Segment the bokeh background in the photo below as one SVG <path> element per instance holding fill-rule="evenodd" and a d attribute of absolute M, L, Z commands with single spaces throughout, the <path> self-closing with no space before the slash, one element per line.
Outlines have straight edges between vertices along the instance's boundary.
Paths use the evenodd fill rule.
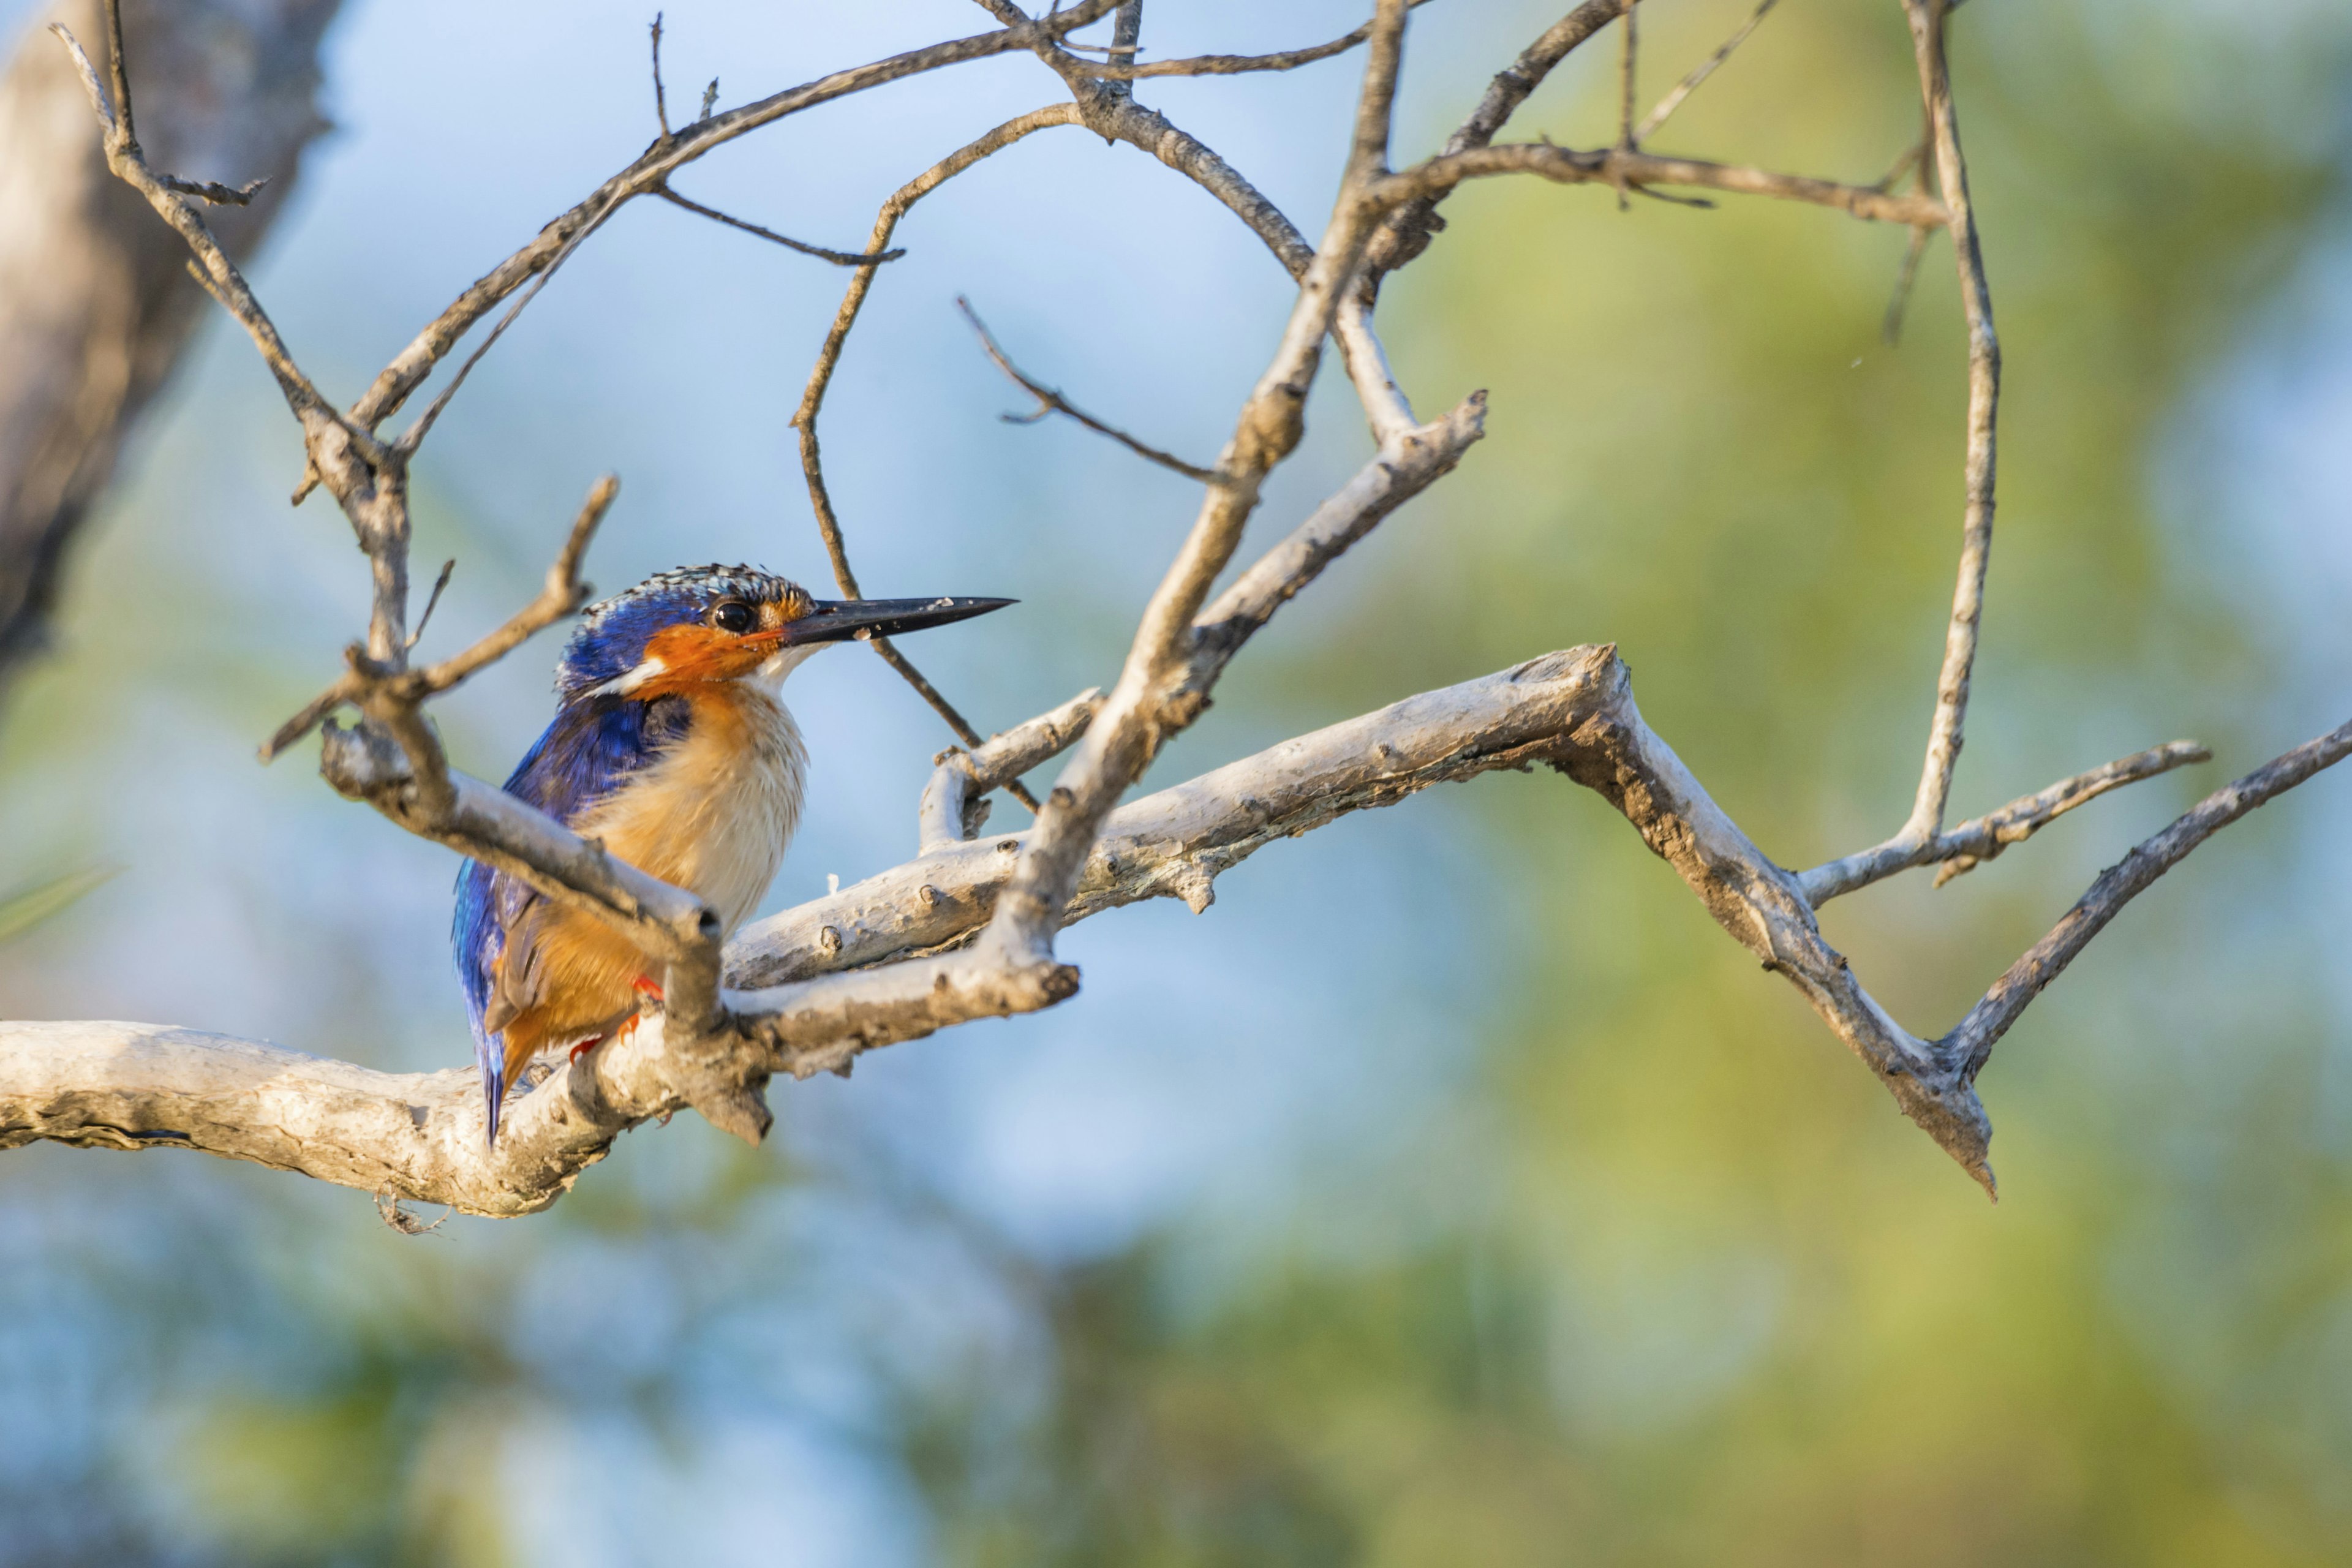
<path fill-rule="evenodd" d="M 850 1080 L 778 1086 L 776 1136 L 755 1153 L 689 1119 L 633 1135 L 550 1215 L 396 1235 L 361 1194 L 219 1162 L 32 1148 L 0 1158 L 0 1563 L 2317 1564 L 2352 1557 L 2352 775 L 2324 777 L 2220 838 L 2133 907 L 2004 1042 L 1985 1079 L 2005 1198 L 1994 1209 L 1598 800 L 1549 775 L 1484 778 L 1274 847 L 1223 879 L 1213 909 L 1133 908 L 1068 933 L 1087 989 L 1062 1009 L 878 1052 Z M 1898 1016 L 1937 1032 L 2116 856 L 2212 784 L 2341 720 L 2352 697 L 2352 17 L 2334 0 L 1979 1 L 1955 18 L 1955 68 L 2007 358 L 2000 522 L 1958 815 L 2176 734 L 2212 743 L 2217 763 L 2111 797 L 1940 893 L 1917 876 L 1833 905 L 1825 924 Z M 1490 437 L 1254 642 L 1160 782 L 1407 694 L 1586 640 L 1621 643 L 1649 717 L 1769 854 L 1801 867 L 1881 837 L 1909 803 L 1958 542 L 1963 344 L 1948 251 L 1931 248 L 1899 346 L 1879 333 L 1906 236 L 1822 210 L 1731 199 L 1711 213 L 1520 181 L 1465 190 L 1433 254 L 1391 284 L 1382 315 L 1404 384 L 1425 414 L 1488 387 Z M 0 890 L 105 864 L 115 879 L 0 952 L 0 1010 L 175 1021 L 404 1069 L 466 1059 L 444 941 L 452 861 L 252 748 L 327 676 L 364 615 L 363 565 L 324 502 L 289 511 L 298 437 L 248 345 L 215 321 L 147 425 L 72 579 L 60 647 L 0 721 Z M 851 344 L 824 425 L 832 480 L 868 592 L 1016 594 L 1022 609 L 909 645 L 986 729 L 1107 679 L 1197 495 L 1077 429 L 999 424 L 1019 406 L 952 311 L 965 292 L 1028 368 L 1150 439 L 1206 458 L 1270 349 L 1288 289 L 1253 236 L 1155 161 L 1064 129 L 992 161 L 919 207 Z M 595 474 L 625 478 L 590 574 L 610 589 L 673 563 L 743 558 L 825 579 L 785 423 L 845 278 L 829 267 L 641 202 L 574 258 L 460 395 L 417 471 L 421 563 L 460 563 L 426 648 L 453 647 L 522 600 Z M 330 42 L 325 140 L 256 276 L 313 374 L 348 396 L 460 287 L 640 149 L 652 131 L 638 9 L 352 0 Z M 1893 0 L 1790 0 L 1657 139 L 1661 148 L 1869 182 L 1916 132 L 1916 77 Z M 1057 91 L 1032 59 L 939 73 L 783 123 L 693 167 L 680 188 L 803 238 L 856 247 L 883 194 L 956 144 Z M 817 763 L 810 816 L 770 908 L 902 859 L 938 723 L 877 660 L 846 650 L 793 679 Z M 971 7 L 668 0 L 672 102 L 718 75 L 722 104 L 982 23 Z M 1317 232 L 1360 61 L 1145 88 Z M 1413 17 L 1400 152 L 1429 149 L 1553 12 L 1526 0 L 1444 0 Z M 1332 36 L 1361 18 L 1339 0 L 1154 0 L 1153 51 L 1263 50 Z M 438 710 L 459 763 L 500 777 L 547 715 L 545 638 Z M 1346 389 L 1326 372 L 1307 446 L 1275 482 L 1259 536 L 1286 528 L 1369 449 Z M 1612 132 L 1614 46 L 1601 39 L 1542 89 L 1511 129 L 1590 145 Z M 1747 0 L 1644 6 L 1648 99 L 1732 28 Z"/>

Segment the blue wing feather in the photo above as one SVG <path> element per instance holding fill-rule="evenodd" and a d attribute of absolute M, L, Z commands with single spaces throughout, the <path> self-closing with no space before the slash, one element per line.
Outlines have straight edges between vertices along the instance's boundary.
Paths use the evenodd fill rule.
<path fill-rule="evenodd" d="M 504 785 L 505 791 L 569 825 L 657 759 L 684 735 L 691 715 L 688 703 L 673 696 L 646 701 L 593 699 L 565 703 Z M 540 896 L 527 883 L 479 862 L 468 860 L 458 873 L 452 940 L 488 1106 L 488 1136 L 495 1141 L 505 1088 L 503 1037 L 484 1027 L 484 1019 L 509 932 Z"/>

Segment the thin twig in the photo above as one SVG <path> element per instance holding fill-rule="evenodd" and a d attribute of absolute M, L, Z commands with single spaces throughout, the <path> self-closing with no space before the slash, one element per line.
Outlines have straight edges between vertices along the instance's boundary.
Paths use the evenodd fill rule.
<path fill-rule="evenodd" d="M 1837 208 L 1866 220 L 1942 226 L 1951 220 L 1946 205 L 1924 195 L 1897 195 L 1876 189 L 1747 167 L 1616 150 L 1582 151 L 1542 143 L 1513 143 L 1437 156 L 1379 181 L 1366 199 L 1383 208 L 1400 208 L 1446 192 L 1465 180 L 1509 174 L 1532 174 L 1562 184 L 1586 183 L 1696 186 L 1808 203 Z"/>
<path fill-rule="evenodd" d="M 1367 41 L 1372 32 L 1370 22 L 1322 45 L 1258 56 L 1214 55 L 1170 59 L 1146 63 L 1075 62 L 1077 73 L 1107 80 L 1124 81 L 1160 77 L 1190 77 L 1288 70 L 1342 54 Z M 1060 47 L 1111 54 L 1134 53 L 1133 46 L 1077 44 L 1064 40 Z M 1409 10 L 1428 4 L 1431 0 L 1408 0 Z"/>
<path fill-rule="evenodd" d="M 801 403 L 790 424 L 799 432 L 799 450 L 813 512 L 837 584 L 845 597 L 862 597 L 824 477 L 817 426 L 819 414 L 845 345 L 879 268 L 867 263 L 855 272 L 815 361 Z M 1047 106 L 1004 122 L 920 174 L 887 197 L 879 209 L 868 247 L 869 255 L 885 251 L 901 217 L 922 197 L 985 158 L 1042 129 L 1082 123 L 1077 105 L 1065 102 Z M 869 638 L 877 653 L 912 687 L 967 746 L 982 744 L 982 736 L 887 638 Z M 1031 811 L 1038 809 L 1034 797 L 1016 782 L 1011 791 Z"/>
<path fill-rule="evenodd" d="M 1981 1069 L 1994 1046 L 2039 993 L 2053 981 L 2123 908 L 2214 833 L 2352 753 L 2352 721 L 2288 752 L 2213 794 L 2109 868 L 2042 941 L 2019 958 L 1940 1045 L 1963 1061 L 1970 1080 Z"/>
<path fill-rule="evenodd" d="M 658 11 L 650 26 L 651 65 L 653 86 L 656 96 L 657 118 L 662 140 L 667 142 L 673 135 L 667 117 L 666 98 L 661 68 L 660 52 L 663 31 L 663 13 Z"/>
<path fill-rule="evenodd" d="M 499 659 L 541 629 L 572 614 L 593 596 L 593 588 L 579 574 L 590 541 L 618 493 L 618 478 L 607 474 L 592 488 L 544 581 L 540 595 L 497 629 L 451 658 L 425 667 L 397 671 L 383 669 L 353 650 L 346 674 L 279 727 L 260 750 L 260 760 L 270 763 L 341 705 L 371 706 L 382 699 L 412 710 L 425 700 L 452 689 L 479 669 Z M 428 618 L 455 564 L 445 568 L 425 614 Z"/>
<path fill-rule="evenodd" d="M 860 267 L 877 265 L 901 258 L 906 252 L 901 248 L 869 254 L 842 252 L 803 242 L 686 198 L 666 184 L 656 189 L 653 194 L 684 209 L 771 241 L 799 253 L 844 267 Z"/>
<path fill-rule="evenodd" d="M 704 89 L 698 110 L 698 124 L 709 121 L 719 91 L 719 78 L 714 77 Z"/>
<path fill-rule="evenodd" d="M 426 604 L 406 640 L 406 647 L 412 650 L 417 645 L 452 576 L 457 563 L 456 558 L 450 558 L 446 561 L 430 591 Z"/>
<path fill-rule="evenodd" d="M 1929 741 L 1914 807 L 1901 836 L 1928 838 L 1940 830 L 1959 751 L 1979 635 L 1994 516 L 1997 460 L 1996 431 L 2000 371 L 2000 352 L 1945 55 L 1943 0 L 1904 0 L 1915 43 L 1923 100 L 1935 133 L 1929 145 L 1952 235 L 1969 340 L 1963 542 Z"/>
<path fill-rule="evenodd" d="M 1192 651 L 1192 622 L 1241 539 L 1267 475 L 1295 449 L 1303 433 L 1305 397 L 1344 293 L 1350 289 L 1380 209 L 1368 199 L 1385 170 L 1406 11 L 1402 0 L 1381 0 L 1370 38 L 1349 153 L 1324 238 L 1306 273 L 1276 349 L 1239 413 L 1220 467 L 1224 482 L 1205 487 L 1202 510 L 1140 617 L 1118 683 L 1047 799 L 998 900 L 981 950 L 1006 965 L 1032 966 L 1053 961 L 1055 938 L 1106 816 L 1151 760 L 1199 710 L 1179 710 L 1164 695 L 1184 677 Z"/>
<path fill-rule="evenodd" d="M 1621 14 L 1633 0 L 1582 0 L 1494 77 L 1473 112 L 1449 137 L 1441 153 L 1449 155 L 1487 146 L 1516 110 L 1562 59 Z M 1367 286 L 1375 289 L 1384 274 L 1398 269 L 1421 254 L 1443 223 L 1436 211 L 1452 187 L 1417 199 L 1391 214 L 1367 249 Z"/>
<path fill-rule="evenodd" d="M 240 187 L 232 187 L 220 183 L 190 181 L 163 174 L 158 176 L 159 182 L 170 190 L 184 195 L 194 195 L 215 205 L 247 206 L 255 196 L 268 184 L 268 176 L 259 177 Z"/>
<path fill-rule="evenodd" d="M 1665 95 L 1633 132 L 1629 142 L 1638 146 L 1664 123 L 1690 94 L 1727 60 L 1728 57 L 1754 32 L 1779 0 L 1760 0 L 1753 12 L 1725 43 Z"/>
<path fill-rule="evenodd" d="M 1932 885 L 1938 888 L 1993 858 L 2011 845 L 2022 842 L 2053 820 L 2110 791 L 2184 765 L 2210 761 L 2211 751 L 2197 742 L 2178 741 L 2116 761 L 2021 798 L 1941 835 L 1937 844 L 1937 858 L 1942 859 Z"/>
<path fill-rule="evenodd" d="M 1001 415 L 1005 423 L 1030 424 L 1055 413 L 1065 415 L 1088 429 L 1117 441 L 1141 458 L 1202 483 L 1216 482 L 1216 471 L 1187 461 L 1144 443 L 1120 430 L 1100 421 L 1068 402 L 1061 393 L 1033 379 L 1012 363 L 965 297 L 958 295 L 956 302 L 995 365 L 1038 401 L 1039 406 L 1032 415 Z"/>
<path fill-rule="evenodd" d="M 1882 339 L 1890 348 L 1898 343 L 1909 300 L 1914 290 L 1917 271 L 1931 229 L 1924 226 L 1912 227 L 1895 284 L 1888 302 L 1882 326 Z"/>
<path fill-rule="evenodd" d="M 550 265 L 568 255 L 583 228 L 599 226 L 621 205 L 653 189 L 687 163 L 764 125 L 840 98 L 929 71 L 1027 47 L 1098 19 L 1116 0 L 1078 0 L 1077 4 L 1053 15 L 992 32 L 940 43 L 842 70 L 726 111 L 677 133 L 642 154 L 459 295 L 383 369 L 351 410 L 351 421 L 364 433 L 397 411 L 472 327 Z M 295 496 L 306 495 L 316 477 L 308 473 Z"/>
<path fill-rule="evenodd" d="M 307 423 L 317 418 L 340 425 L 366 462 L 380 466 L 389 455 L 382 445 L 335 410 L 302 371 L 239 271 L 177 186 L 187 184 L 151 169 L 134 135 L 126 70 L 121 52 L 120 0 L 108 0 L 105 17 L 114 51 L 110 64 L 115 87 L 111 100 L 79 41 L 63 24 L 52 23 L 49 29 L 68 49 L 103 132 L 109 168 L 144 196 L 154 210 L 181 235 L 191 248 L 208 290 L 246 328 L 294 412 Z"/>

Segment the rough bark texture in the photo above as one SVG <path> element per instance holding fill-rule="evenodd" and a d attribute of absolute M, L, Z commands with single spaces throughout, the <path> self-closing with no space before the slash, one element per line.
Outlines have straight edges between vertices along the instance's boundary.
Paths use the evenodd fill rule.
<path fill-rule="evenodd" d="M 0 92 L 0 690 L 45 645 L 65 565 L 89 510 L 113 471 L 129 427 L 164 383 L 188 341 L 205 295 L 187 271 L 187 247 L 132 190 L 110 174 L 74 63 L 42 25 L 21 36 Z M 130 0 L 124 23 L 137 41 L 131 63 L 143 134 L 162 165 L 187 177 L 242 185 L 258 177 L 269 182 L 247 206 L 218 208 L 216 232 L 240 259 L 257 248 L 292 188 L 302 150 L 326 125 L 315 107 L 320 39 L 339 0 Z M 84 37 L 105 36 L 97 0 L 62 0 L 39 19 L 62 21 Z"/>

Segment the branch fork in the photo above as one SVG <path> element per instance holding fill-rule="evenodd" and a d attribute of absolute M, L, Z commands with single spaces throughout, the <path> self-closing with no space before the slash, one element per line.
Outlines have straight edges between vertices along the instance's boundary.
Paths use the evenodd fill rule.
<path fill-rule="evenodd" d="M 256 342 L 304 432 L 309 476 L 334 495 L 370 560 L 375 595 L 365 640 L 348 649 L 345 672 L 271 737 L 265 760 L 323 724 L 321 774 L 393 821 L 614 924 L 665 965 L 663 1006 L 513 1101 L 493 1152 L 471 1071 L 396 1076 L 195 1031 L 131 1024 L 0 1024 L 0 1148 L 44 1139 L 103 1148 L 184 1147 L 305 1173 L 378 1194 L 501 1215 L 544 1209 L 628 1129 L 687 1107 L 755 1143 L 769 1129 L 769 1078 L 847 1070 L 858 1053 L 972 1021 L 1054 1006 L 1079 985 L 1054 942 L 1069 921 L 1150 897 L 1208 907 L 1220 874 L 1270 843 L 1481 772 L 1546 765 L 1606 798 L 1677 873 L 1728 935 L 1796 989 L 1934 1141 L 1990 1192 L 1990 1126 L 1974 1085 L 2001 1034 L 2124 906 L 2212 833 L 2352 753 L 2350 723 L 2220 789 L 2113 868 L 1941 1037 L 1914 1036 L 1886 1014 L 1818 929 L 1825 900 L 1929 863 L 1940 886 L 2108 791 L 2209 757 L 2185 740 L 2119 759 L 1944 830 L 1977 644 L 1993 511 L 2000 355 L 1944 52 L 1942 0 L 1906 0 L 1928 130 L 1910 194 L 1641 152 L 1640 144 L 1761 20 L 1772 0 L 1637 124 L 1633 118 L 1633 0 L 1583 0 L 1519 55 L 1435 155 L 1391 172 L 1390 122 L 1409 0 L 1381 0 L 1366 26 L 1312 50 L 1139 64 L 1141 4 L 1120 4 L 1109 65 L 1078 58 L 1060 41 L 1115 5 L 1095 0 L 1032 18 L 1009 0 L 983 0 L 1003 28 L 874 61 L 750 103 L 671 130 L 652 32 L 658 140 L 459 297 L 343 413 L 317 392 L 191 203 L 248 200 L 252 194 L 153 172 L 137 144 L 118 10 L 109 0 L 110 89 L 63 28 L 102 130 L 109 165 L 187 240 L 197 277 Z M 561 265 L 628 200 L 648 194 L 853 271 L 793 421 L 817 524 L 844 593 L 859 594 L 823 476 L 816 417 L 845 344 L 907 211 L 937 186 L 1045 128 L 1076 124 L 1154 154 L 1247 223 L 1298 286 L 1286 322 L 1214 466 L 1186 463 L 1103 424 L 1017 368 L 973 316 L 990 356 L 1047 412 L 1064 413 L 1203 486 L 1197 520 L 1143 612 L 1118 678 L 987 741 L 899 654 L 875 642 L 963 742 L 940 756 L 919 805 L 916 858 L 748 929 L 722 952 L 714 912 L 517 799 L 449 767 L 425 705 L 585 603 L 584 552 L 618 489 L 609 477 L 593 488 L 533 602 L 449 659 L 409 664 L 407 464 L 469 372 Z M 1207 708 L 1226 666 L 1261 626 L 1386 517 L 1449 472 L 1484 435 L 1484 394 L 1422 422 L 1389 363 L 1374 322 L 1380 280 L 1425 250 L 1460 183 L 1510 173 L 1638 193 L 1672 185 L 1798 200 L 1913 228 L 1952 235 L 1970 334 L 1962 552 L 1921 780 L 1910 816 L 1888 841 L 1797 874 L 1766 858 L 1643 720 L 1615 645 L 1570 648 L 1329 727 L 1133 802 L 1124 797 L 1155 757 Z M 1037 55 L 1070 97 L 999 125 L 887 197 L 864 252 L 824 251 L 688 201 L 668 185 L 675 171 L 737 136 L 837 98 L 960 62 L 1021 49 Z M 1137 79 L 1285 68 L 1362 46 L 1366 54 L 1349 155 L 1318 247 L 1213 150 L 1133 98 Z M 1365 466 L 1215 595 L 1274 469 L 1296 448 L 1325 342 L 1336 342 L 1374 441 Z M 1520 103 L 1569 53 L 1615 19 L 1626 23 L 1618 143 L 1592 152 L 1494 140 Z M 374 435 L 493 309 L 512 302 L 404 436 Z M 1038 813 L 1024 834 L 979 837 L 998 788 Z M 1018 781 L 1059 757 L 1061 774 L 1042 804 Z"/>

